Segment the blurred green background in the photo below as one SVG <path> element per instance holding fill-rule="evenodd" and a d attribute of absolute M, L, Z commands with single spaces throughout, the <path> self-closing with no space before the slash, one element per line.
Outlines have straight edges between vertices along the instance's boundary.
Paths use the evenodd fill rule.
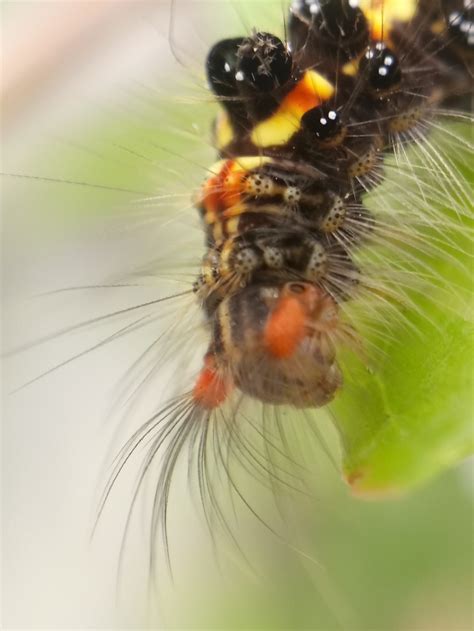
<path fill-rule="evenodd" d="M 328 416 L 319 412 L 314 419 L 337 464 L 328 458 L 317 435 L 311 440 L 298 418 L 287 418 L 289 441 L 298 461 L 305 462 L 305 496 L 277 489 L 277 508 L 269 492 L 245 480 L 252 504 L 279 533 L 275 536 L 240 505 L 229 519 L 248 561 L 216 531 L 217 551 L 210 545 L 208 532 L 191 506 L 185 480 L 177 480 L 172 523 L 173 581 L 164 568 L 149 604 L 143 570 L 147 557 L 146 520 L 133 531 L 119 602 L 115 597 L 116 562 L 124 512 L 130 497 L 125 489 L 91 548 L 88 539 L 94 496 L 114 427 L 101 427 L 118 378 L 135 357 L 127 339 L 117 350 L 111 346 L 82 359 L 5 401 L 4 628 L 250 628 L 468 631 L 473 626 L 472 469 L 468 462 L 443 471 L 464 454 L 455 440 L 455 456 L 429 471 L 438 475 L 401 497 L 368 501 L 355 499 L 342 479 L 338 438 Z M 181 265 L 198 265 L 203 241 L 190 197 L 215 157 L 207 139 L 215 109 L 205 87 L 202 65 L 207 49 L 217 38 L 238 35 L 253 27 L 280 32 L 285 8 L 280 2 L 178 2 L 170 3 L 3 3 L 6 65 L 4 111 L 3 201 L 4 345 L 7 349 L 111 308 L 106 292 L 31 300 L 31 296 L 60 287 L 115 281 L 135 266 L 160 256 L 157 268 L 162 276 L 174 278 Z M 76 333 L 74 345 L 46 346 L 11 360 L 5 367 L 5 388 L 10 390 L 94 342 Z M 469 441 L 466 422 L 472 419 L 472 391 L 462 391 L 461 418 L 452 418 L 452 435 Z M 349 399 L 343 412 L 357 431 Z M 415 448 L 432 453 L 429 437 Z M 409 432 L 400 442 L 404 449 L 410 444 Z M 121 439 L 131 432 L 125 425 Z"/>

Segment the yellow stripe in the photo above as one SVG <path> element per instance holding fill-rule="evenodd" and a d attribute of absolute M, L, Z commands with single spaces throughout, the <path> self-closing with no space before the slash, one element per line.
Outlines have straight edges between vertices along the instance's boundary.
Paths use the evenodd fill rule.
<path fill-rule="evenodd" d="M 235 163 L 232 167 L 232 172 L 245 171 L 256 169 L 266 164 L 273 162 L 272 158 L 264 156 L 238 156 L 238 157 L 227 159 L 217 161 L 210 167 L 208 169 L 212 175 L 219 175 L 226 164 L 230 161 Z"/>
<path fill-rule="evenodd" d="M 237 234 L 238 232 L 240 216 L 237 216 L 230 219 L 226 222 L 226 230 L 228 235 L 231 236 Z"/>
<path fill-rule="evenodd" d="M 233 169 L 233 171 L 238 171 L 237 167 L 243 171 L 250 171 L 258 168 L 266 164 L 273 162 L 272 158 L 263 156 L 250 156 L 240 157 L 241 156 L 234 158 L 236 162 L 236 165 Z"/>
<path fill-rule="evenodd" d="M 216 221 L 216 223 L 214 223 L 212 231 L 214 240 L 216 244 L 219 244 L 223 239 L 223 233 L 222 224 L 220 221 Z"/>
<path fill-rule="evenodd" d="M 221 338 L 225 356 L 229 359 L 235 360 L 240 354 L 237 348 L 234 347 L 232 339 L 231 328 L 231 318 L 229 310 L 229 304 L 227 300 L 221 303 L 218 309 L 217 315 L 221 329 Z"/>
<path fill-rule="evenodd" d="M 234 237 L 226 240 L 220 254 L 220 270 L 222 275 L 227 275 L 231 271 L 229 267 L 229 260 L 234 248 Z"/>
<path fill-rule="evenodd" d="M 274 114 L 257 125 L 252 131 L 251 138 L 254 145 L 261 148 L 286 144 L 293 135 L 299 130 L 301 119 L 304 113 L 326 101 L 334 94 L 334 86 L 315 71 L 309 70 L 303 76 L 293 89 L 283 100 Z"/>

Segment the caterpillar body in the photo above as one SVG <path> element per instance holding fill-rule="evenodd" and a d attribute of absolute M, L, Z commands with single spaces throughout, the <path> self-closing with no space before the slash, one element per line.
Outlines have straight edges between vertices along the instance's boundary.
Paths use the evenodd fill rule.
<path fill-rule="evenodd" d="M 139 358 L 146 364 L 131 389 L 136 396 L 160 372 L 164 385 L 168 360 L 175 358 L 177 329 L 204 329 L 206 347 L 200 371 L 184 386 L 187 364 L 192 365 L 196 350 L 191 342 L 179 353 L 183 363 L 172 373 L 178 395 L 162 405 L 134 432 L 117 455 L 99 503 L 98 516 L 102 515 L 119 478 L 135 456 L 142 458 L 126 527 L 147 480 L 153 482 L 150 526 L 151 566 L 154 570 L 157 533 L 160 529 L 167 547 L 168 505 L 177 464 L 187 455 L 191 482 L 196 486 L 212 532 L 218 524 L 231 532 L 221 498 L 228 489 L 258 518 L 260 512 L 248 500 L 238 481 L 241 470 L 260 480 L 295 486 L 294 476 L 284 474 L 288 460 L 284 430 L 285 412 L 297 407 L 302 418 L 336 400 L 353 377 L 345 361 L 347 351 L 367 360 L 367 330 L 382 338 L 390 336 L 393 319 L 404 320 L 404 311 L 413 307 L 412 292 L 426 292 L 444 280 L 430 272 L 425 257 L 445 256 L 448 264 L 454 261 L 452 231 L 467 232 L 465 223 L 472 201 L 452 159 L 425 146 L 440 117 L 468 119 L 473 79 L 473 5 L 467 0 L 295 0 L 287 12 L 284 39 L 262 30 L 219 41 L 208 52 L 205 67 L 208 84 L 220 108 L 211 133 L 217 156 L 201 187 L 193 195 L 193 206 L 204 231 L 205 249 L 200 268 L 197 258 L 191 287 L 163 299 L 176 316 L 168 333 L 153 339 Z M 392 161 L 410 163 L 403 176 L 416 192 L 408 191 L 402 208 L 393 209 L 393 198 L 376 197 L 377 209 L 367 203 L 367 195 L 381 190 Z M 112 313 L 139 316 L 92 349 L 155 321 L 154 309 L 163 307 L 161 298 Z M 423 183 L 424 170 L 431 170 L 442 184 L 438 192 Z M 426 166 L 420 168 L 405 157 L 412 147 Z M 273 420 L 281 441 L 267 430 Z M 173 256 L 185 248 L 172 242 Z M 446 216 L 435 205 L 449 206 Z M 446 287 L 446 310 L 451 291 Z"/>
<path fill-rule="evenodd" d="M 467 93 L 471 78 L 453 28 L 466 33 L 464 14 L 449 10 L 444 23 L 441 9 L 415 2 L 401 3 L 404 19 L 400 19 L 400 3 L 384 3 L 383 25 L 381 21 L 382 5 L 337 2 L 294 2 L 288 26 L 288 45 L 268 33 L 255 32 L 251 37 L 220 41 L 210 52 L 207 63 L 209 81 L 216 94 L 222 98 L 223 112 L 216 122 L 215 141 L 223 160 L 214 167 L 196 204 L 202 213 L 209 247 L 196 288 L 209 321 L 211 341 L 205 367 L 194 392 L 196 404 L 210 408 L 220 405 L 233 384 L 242 392 L 271 403 L 285 403 L 300 407 L 325 405 L 343 384 L 335 352 L 335 339 L 340 332 L 339 305 L 357 291 L 359 275 L 352 253 L 368 235 L 371 216 L 365 211 L 360 197 L 378 183 L 383 153 L 414 135 L 418 122 L 448 100 Z"/>
<path fill-rule="evenodd" d="M 253 471 L 256 477 L 286 478 L 282 468 L 268 459 L 282 448 L 270 445 L 265 429 L 255 429 L 264 445 L 255 446 L 243 426 L 255 426 L 246 401 L 255 401 L 265 418 L 274 417 L 281 433 L 281 410 L 288 406 L 309 411 L 329 404 L 352 378 L 343 361 L 347 350 L 365 356 L 365 331 L 377 328 L 379 337 L 390 336 L 391 317 L 403 320 L 403 310 L 412 305 L 412 291 L 426 292 L 441 279 L 428 275 L 425 255 L 437 257 L 444 225 L 464 231 L 464 219 L 469 214 L 470 196 L 456 176 L 456 167 L 439 153 L 427 157 L 423 144 L 440 115 L 450 116 L 468 107 L 472 89 L 472 7 L 469 2 L 330 0 L 326 1 L 295 1 L 290 8 L 285 41 L 264 31 L 220 41 L 211 48 L 206 61 L 207 81 L 221 107 L 211 134 L 219 157 L 192 201 L 204 228 L 206 250 L 191 292 L 202 313 L 208 344 L 202 367 L 189 391 L 170 400 L 133 434 L 118 455 L 98 508 L 100 517 L 118 479 L 131 458 L 145 449 L 131 511 L 154 464 L 160 465 L 154 485 L 150 537 L 153 559 L 157 532 L 160 528 L 167 547 L 168 504 L 174 472 L 184 450 L 189 449 L 188 465 L 191 479 L 194 473 L 211 531 L 217 523 L 229 527 L 220 501 L 221 469 L 228 478 L 228 487 L 255 515 L 260 511 L 248 503 L 233 468 Z M 423 206 L 431 192 L 422 190 L 423 171 L 409 165 L 405 178 L 419 187 L 418 195 L 410 195 L 403 211 L 394 212 L 390 200 L 378 199 L 380 207 L 374 210 L 365 203 L 366 194 L 380 188 L 390 153 L 402 162 L 410 146 L 419 147 L 419 154 L 443 182 L 444 193 L 434 203 L 450 204 L 451 219 Z M 387 261 L 378 253 L 368 265 L 364 254 L 381 245 L 395 255 Z M 433 248 L 424 236 L 434 229 Z M 166 341 L 160 359 L 170 357 Z M 453 257 L 450 248 L 439 256 Z"/>

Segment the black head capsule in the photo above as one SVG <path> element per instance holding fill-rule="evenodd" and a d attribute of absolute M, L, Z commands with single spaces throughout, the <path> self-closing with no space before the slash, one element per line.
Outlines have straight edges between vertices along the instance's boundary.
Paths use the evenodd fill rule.
<path fill-rule="evenodd" d="M 360 63 L 359 69 L 362 76 L 365 77 L 370 89 L 378 93 L 388 93 L 398 88 L 402 78 L 402 74 L 397 56 L 394 52 L 383 43 L 379 42 L 374 46 L 368 48 Z"/>
<path fill-rule="evenodd" d="M 259 32 L 243 40 L 238 49 L 237 58 L 237 65 L 235 77 L 238 86 L 240 85 L 244 92 L 250 90 L 259 93 L 268 93 L 286 84 L 291 77 L 293 64 L 290 52 L 280 39 L 268 33 Z"/>
<path fill-rule="evenodd" d="M 345 136 L 347 130 L 341 119 L 340 115 L 337 110 L 327 105 L 323 105 L 311 109 L 304 114 L 301 120 L 301 124 L 302 128 L 311 138 L 325 145 L 335 146 L 341 143 Z"/>
<path fill-rule="evenodd" d="M 215 94 L 220 97 L 237 97 L 239 93 L 235 77 L 237 65 L 237 55 L 239 48 L 244 40 L 244 38 L 234 38 L 230 39 L 221 40 L 212 47 L 207 57 L 206 64 L 206 70 L 208 82 L 210 87 Z"/>

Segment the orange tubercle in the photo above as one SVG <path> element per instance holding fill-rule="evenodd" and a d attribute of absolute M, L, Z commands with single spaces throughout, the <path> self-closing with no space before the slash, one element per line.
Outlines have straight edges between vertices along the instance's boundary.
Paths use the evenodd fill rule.
<path fill-rule="evenodd" d="M 226 179 L 232 171 L 234 163 L 232 160 L 227 160 L 222 165 L 218 173 L 212 176 L 205 182 L 203 190 L 203 204 L 207 212 L 214 215 L 217 213 L 221 212 L 225 205 L 226 186 L 225 185 Z"/>
<path fill-rule="evenodd" d="M 242 205 L 242 199 L 245 193 L 245 179 L 249 172 L 262 166 L 272 160 L 263 156 L 245 156 L 238 159 L 221 160 L 214 165 L 211 170 L 212 175 L 204 182 L 196 203 L 203 208 L 206 223 L 212 225 L 221 219 L 222 215 L 234 216 L 242 213 L 245 209 Z"/>
<path fill-rule="evenodd" d="M 304 337 L 306 332 L 306 312 L 304 307 L 298 299 L 290 296 L 286 296 L 280 299 L 279 303 L 269 318 L 265 328 L 264 335 L 265 345 L 270 353 L 275 357 L 281 359 L 291 357 L 294 353 L 298 345 Z"/>
<path fill-rule="evenodd" d="M 193 398 L 196 403 L 205 408 L 210 410 L 216 408 L 224 402 L 228 395 L 231 389 L 231 383 L 220 375 L 213 356 L 208 354 L 205 358 L 204 365 L 196 381 L 193 391 Z"/>

